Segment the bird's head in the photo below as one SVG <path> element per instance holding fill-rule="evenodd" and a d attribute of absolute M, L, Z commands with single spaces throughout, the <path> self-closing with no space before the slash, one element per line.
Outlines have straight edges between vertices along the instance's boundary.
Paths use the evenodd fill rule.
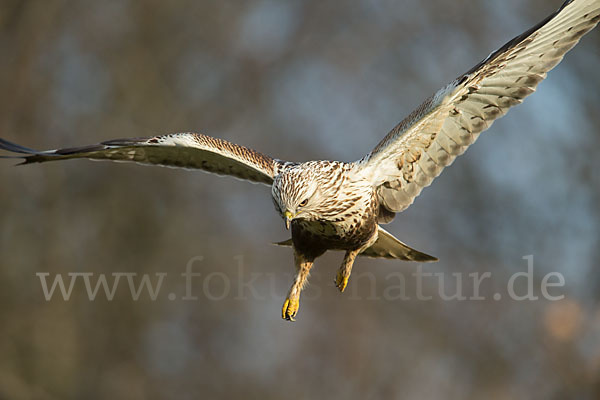
<path fill-rule="evenodd" d="M 272 187 L 272 195 L 275 207 L 278 212 L 285 221 L 286 227 L 288 230 L 293 219 L 315 219 L 319 217 L 318 208 L 320 204 L 319 186 L 314 173 L 310 168 L 304 168 L 302 164 L 289 168 L 275 177 Z"/>

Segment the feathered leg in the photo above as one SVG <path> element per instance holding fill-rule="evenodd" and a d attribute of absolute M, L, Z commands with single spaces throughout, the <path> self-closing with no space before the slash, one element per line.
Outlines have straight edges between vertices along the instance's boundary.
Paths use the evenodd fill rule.
<path fill-rule="evenodd" d="M 300 294 L 307 282 L 310 270 L 314 262 L 314 258 L 310 259 L 305 256 L 294 249 L 294 259 L 297 272 L 296 276 L 285 301 L 282 310 L 282 318 L 290 321 L 294 321 L 299 307 L 299 302 Z"/>
<path fill-rule="evenodd" d="M 342 292 L 344 291 L 347 285 L 352 269 L 353 264 L 356 258 L 363 248 L 358 249 L 346 251 L 343 262 L 337 273 L 335 284 L 338 289 Z"/>

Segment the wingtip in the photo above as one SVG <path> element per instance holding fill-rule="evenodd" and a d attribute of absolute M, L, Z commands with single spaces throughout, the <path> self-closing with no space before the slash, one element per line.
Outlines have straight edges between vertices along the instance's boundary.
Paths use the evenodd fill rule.
<path fill-rule="evenodd" d="M 19 162 L 19 163 L 13 165 L 13 166 L 17 166 L 22 165 L 26 163 L 26 160 L 22 160 L 24 157 L 14 156 L 0 156 L 0 159 L 21 160 L 23 161 Z"/>
<path fill-rule="evenodd" d="M 0 138 L 0 149 L 8 151 L 13 153 L 26 154 L 37 154 L 38 152 L 34 150 L 17 144 L 4 139 Z"/>

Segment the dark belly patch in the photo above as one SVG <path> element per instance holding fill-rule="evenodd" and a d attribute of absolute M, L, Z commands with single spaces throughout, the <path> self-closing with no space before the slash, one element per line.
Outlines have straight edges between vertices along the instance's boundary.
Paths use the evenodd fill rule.
<path fill-rule="evenodd" d="M 350 250 L 359 248 L 366 244 L 376 231 L 376 224 L 356 224 L 348 225 L 348 231 L 340 230 L 341 226 L 328 221 L 319 220 L 315 221 L 299 220 L 295 220 L 292 224 L 292 237 L 295 247 L 303 253 L 320 255 L 327 250 Z M 337 230 L 336 225 L 339 227 Z"/>

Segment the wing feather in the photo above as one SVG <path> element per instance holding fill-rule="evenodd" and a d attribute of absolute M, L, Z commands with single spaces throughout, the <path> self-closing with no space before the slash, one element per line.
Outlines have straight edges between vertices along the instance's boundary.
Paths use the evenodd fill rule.
<path fill-rule="evenodd" d="M 489 128 L 494 120 L 504 115 L 510 107 L 521 103 L 562 59 L 566 52 L 572 48 L 584 34 L 594 28 L 600 19 L 600 0 L 568 0 L 554 13 L 532 28 L 507 43 L 470 70 L 436 93 L 400 123 L 364 158 L 358 162 L 361 171 L 371 177 L 377 189 L 380 204 L 391 212 L 400 212 L 409 206 L 423 189 L 475 141 L 481 132 Z"/>
<path fill-rule="evenodd" d="M 145 138 L 118 139 L 87 146 L 46 151 L 40 152 L 0 139 L 0 149 L 20 154 L 9 158 L 24 158 L 24 164 L 79 158 L 85 158 L 95 160 L 129 161 L 147 165 L 155 165 L 180 168 L 197 169 L 222 175 L 228 175 L 258 183 L 271 184 L 278 171 L 285 163 L 248 148 L 219 139 L 196 133 L 178 133 Z"/>

